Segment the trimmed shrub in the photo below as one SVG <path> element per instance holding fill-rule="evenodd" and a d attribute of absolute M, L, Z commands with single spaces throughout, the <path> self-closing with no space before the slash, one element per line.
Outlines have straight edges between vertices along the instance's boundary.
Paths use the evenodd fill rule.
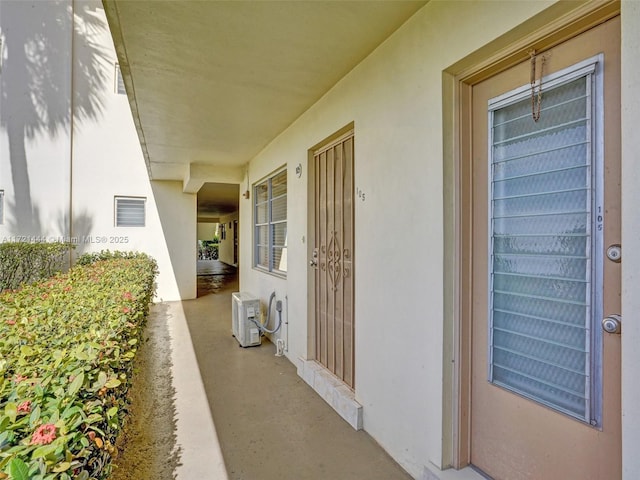
<path fill-rule="evenodd" d="M 75 263 L 77 265 L 89 265 L 99 261 L 118 259 L 150 258 L 145 254 L 137 252 L 125 251 L 117 251 L 103 250 L 99 252 L 85 253 L 78 257 Z"/>
<path fill-rule="evenodd" d="M 142 330 L 154 292 L 154 279 L 157 268 L 154 260 L 143 254 L 118 255 L 103 254 L 108 259 L 74 267 L 65 274 L 59 274 L 46 281 L 26 286 L 20 290 L 0 294 L 0 477 L 16 480 L 85 480 L 106 478 L 111 470 L 111 458 L 116 452 L 114 444 L 127 412 L 126 396 L 132 371 L 132 363 L 142 336 Z"/>
<path fill-rule="evenodd" d="M 21 285 L 46 279 L 63 270 L 71 248 L 71 244 L 57 242 L 53 243 L 10 242 L 12 243 L 0 243 L 0 291 L 17 288 Z"/>

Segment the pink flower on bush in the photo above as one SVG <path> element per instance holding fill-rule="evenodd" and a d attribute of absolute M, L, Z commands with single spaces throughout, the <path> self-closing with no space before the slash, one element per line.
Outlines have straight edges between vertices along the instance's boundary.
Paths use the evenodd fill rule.
<path fill-rule="evenodd" d="M 8 325 L 15 325 L 16 323 L 16 321 L 14 320 L 6 320 L 6 322 L 4 322 Z"/>
<path fill-rule="evenodd" d="M 37 428 L 33 435 L 30 443 L 33 445 L 45 445 L 51 443 L 56 437 L 56 428 L 54 424 L 43 424 Z"/>
<path fill-rule="evenodd" d="M 20 375 L 21 374 L 16 374 L 15 378 L 14 379 L 15 383 L 19 383 L 25 380 L 27 380 L 28 377 Z"/>
<path fill-rule="evenodd" d="M 122 312 L 126 314 L 128 314 L 130 312 L 130 308 L 128 307 L 123 307 Z"/>
<path fill-rule="evenodd" d="M 31 411 L 31 401 L 27 400 L 19 404 L 17 408 L 17 412 L 20 413 L 30 413 Z"/>
<path fill-rule="evenodd" d="M 132 300 L 133 298 L 132 294 L 128 291 L 123 294 L 123 298 L 126 300 Z"/>

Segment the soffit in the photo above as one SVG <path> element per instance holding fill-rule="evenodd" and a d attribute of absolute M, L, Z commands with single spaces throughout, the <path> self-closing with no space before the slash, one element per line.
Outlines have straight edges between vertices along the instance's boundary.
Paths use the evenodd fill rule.
<path fill-rule="evenodd" d="M 218 222 L 221 217 L 238 211 L 239 196 L 239 185 L 235 184 L 213 183 L 205 183 L 198 192 L 197 197 L 197 204 L 198 220 L 203 222 L 212 221 Z"/>
<path fill-rule="evenodd" d="M 157 1 L 103 0 L 125 81 L 129 99 L 151 177 L 155 179 L 183 180 L 190 163 L 235 167 L 244 165 L 424 5 L 425 1 Z"/>

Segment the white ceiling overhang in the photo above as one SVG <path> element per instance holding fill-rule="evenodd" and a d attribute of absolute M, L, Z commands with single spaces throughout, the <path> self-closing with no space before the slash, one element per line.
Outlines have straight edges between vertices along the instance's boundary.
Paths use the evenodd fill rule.
<path fill-rule="evenodd" d="M 391 0 L 379 1 L 171 1 L 103 0 L 140 141 L 151 178 L 157 180 L 181 180 L 186 192 L 197 192 L 205 182 L 240 183 L 246 164 L 425 4 L 427 0 L 415 1 Z"/>

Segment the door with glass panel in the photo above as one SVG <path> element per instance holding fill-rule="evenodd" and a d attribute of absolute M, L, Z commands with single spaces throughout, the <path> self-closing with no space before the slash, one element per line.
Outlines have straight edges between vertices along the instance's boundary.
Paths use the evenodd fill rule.
<path fill-rule="evenodd" d="M 315 271 L 314 279 L 315 283 L 315 359 L 350 387 L 354 389 L 355 379 L 354 356 L 354 317 L 353 313 L 354 281 L 353 268 L 354 248 L 353 181 L 354 139 L 353 132 L 349 132 L 333 142 L 314 152 L 315 247 L 311 264 Z"/>
<path fill-rule="evenodd" d="M 494 479 L 533 479 L 556 480 L 621 478 L 620 334 L 603 332 L 601 322 L 604 317 L 620 313 L 620 257 L 614 252 L 608 259 L 607 248 L 620 243 L 619 22 L 617 18 L 546 51 L 531 53 L 533 58 L 472 87 L 472 164 L 466 167 L 469 191 L 471 254 L 471 463 Z"/>

